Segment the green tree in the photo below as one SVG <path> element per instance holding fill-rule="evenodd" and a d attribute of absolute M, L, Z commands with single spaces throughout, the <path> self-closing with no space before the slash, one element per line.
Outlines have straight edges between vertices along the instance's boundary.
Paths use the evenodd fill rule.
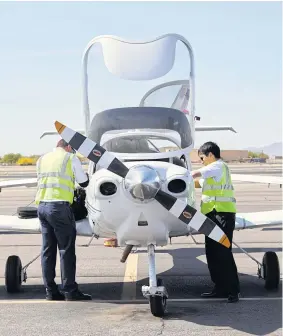
<path fill-rule="evenodd" d="M 270 157 L 266 154 L 262 152 L 260 154 L 259 152 L 259 157 L 262 158 L 270 159 L 268 158 Z"/>
<path fill-rule="evenodd" d="M 8 153 L 3 156 L 2 162 L 4 163 L 13 164 L 17 162 L 20 157 L 21 159 L 22 155 L 19 153 Z"/>
<path fill-rule="evenodd" d="M 268 155 L 262 152 L 258 153 L 259 152 L 255 152 L 249 151 L 248 153 L 248 157 L 251 158 L 264 158 L 268 159 L 269 157 Z"/>
<path fill-rule="evenodd" d="M 256 153 L 249 151 L 248 153 L 248 157 L 252 158 L 256 158 L 257 157 L 257 153 Z"/>

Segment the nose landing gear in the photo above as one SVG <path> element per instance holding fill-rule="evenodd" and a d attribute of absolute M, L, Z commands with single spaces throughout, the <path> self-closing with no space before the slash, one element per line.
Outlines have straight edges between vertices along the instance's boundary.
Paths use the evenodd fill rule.
<path fill-rule="evenodd" d="M 155 258 L 154 245 L 150 244 L 148 247 L 149 274 L 149 286 L 142 286 L 142 290 L 143 296 L 149 300 L 151 312 L 155 317 L 161 317 L 165 315 L 167 307 L 167 303 L 168 295 L 166 288 L 162 284 L 162 279 L 156 279 Z"/>

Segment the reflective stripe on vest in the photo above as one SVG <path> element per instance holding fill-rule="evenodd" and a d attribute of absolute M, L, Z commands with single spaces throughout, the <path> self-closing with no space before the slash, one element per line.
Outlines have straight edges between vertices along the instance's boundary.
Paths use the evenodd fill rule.
<path fill-rule="evenodd" d="M 203 190 L 203 191 L 210 190 L 234 190 L 234 189 L 233 185 L 204 185 Z"/>
<path fill-rule="evenodd" d="M 38 181 L 40 178 L 47 177 L 60 177 L 67 180 L 73 181 L 72 177 L 68 175 L 65 174 L 67 166 L 68 161 L 71 155 L 70 153 L 66 153 L 62 166 L 61 171 L 60 173 L 55 172 L 41 173 L 40 172 L 40 166 L 42 158 L 43 157 L 40 157 L 38 165 Z"/>
<path fill-rule="evenodd" d="M 71 191 L 75 190 L 65 185 L 57 183 L 49 183 L 45 184 L 39 184 L 38 187 L 39 189 L 52 188 L 61 188 L 68 191 L 73 192 Z"/>
<path fill-rule="evenodd" d="M 67 153 L 61 149 L 57 149 L 54 153 L 49 153 L 39 159 L 37 166 L 38 182 L 38 188 L 36 198 L 36 204 L 43 200 L 64 200 L 72 203 L 73 199 L 75 184 L 74 178 L 72 170 L 71 161 L 73 154 Z M 49 168 L 54 170 L 56 171 L 49 171 L 48 172 Z"/>
<path fill-rule="evenodd" d="M 228 197 L 212 196 L 204 196 L 206 195 L 202 196 L 202 202 L 207 203 L 212 201 L 225 202 L 234 202 L 235 204 L 236 200 L 234 197 Z"/>
<path fill-rule="evenodd" d="M 38 178 L 38 182 L 41 178 L 48 177 L 57 177 L 74 182 L 74 179 L 70 176 L 65 174 L 67 166 L 68 161 L 71 155 L 70 153 L 66 153 L 62 166 L 60 174 L 56 172 L 40 173 L 40 167 L 42 156 L 38 164 L 38 172 L 39 170 Z M 51 188 L 55 187 L 60 188 L 67 190 L 72 191 L 72 189 L 62 184 L 54 184 L 48 183 L 50 184 L 39 184 L 39 188 L 43 189 L 44 188 Z"/>
<path fill-rule="evenodd" d="M 229 212 L 236 213 L 236 205 L 235 207 L 236 200 L 234 196 L 234 188 L 231 182 L 230 174 L 227 165 L 223 162 L 223 168 L 221 179 L 218 183 L 212 178 L 205 179 L 202 190 L 201 207 L 201 211 L 204 215 L 210 212 L 214 209 L 218 212 Z"/>
<path fill-rule="evenodd" d="M 67 175 L 61 173 L 57 173 L 51 172 L 49 173 L 43 173 L 39 174 L 37 179 L 40 180 L 41 178 L 48 177 L 60 177 L 67 180 L 72 181 L 73 181 L 73 178 Z"/>

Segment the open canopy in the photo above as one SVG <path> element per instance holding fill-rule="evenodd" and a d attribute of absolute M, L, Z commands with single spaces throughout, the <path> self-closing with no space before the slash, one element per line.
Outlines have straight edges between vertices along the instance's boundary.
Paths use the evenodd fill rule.
<path fill-rule="evenodd" d="M 131 157 L 132 150 L 127 151 L 126 146 L 125 137 L 127 137 L 127 130 L 129 130 L 129 135 L 131 140 L 135 139 L 141 143 L 142 137 L 140 131 L 146 136 L 155 134 L 164 139 L 170 138 L 169 133 L 172 132 L 178 135 L 180 139 L 179 141 L 178 156 L 189 149 L 193 142 L 189 122 L 184 113 L 176 109 L 160 107 L 129 107 L 125 108 L 119 108 L 107 110 L 97 114 L 93 118 L 89 132 L 88 137 L 97 143 L 102 144 L 101 141 L 102 137 L 107 133 L 112 133 L 112 137 L 119 137 L 119 134 L 123 134 L 123 139 L 117 140 L 115 142 L 120 141 L 119 146 L 119 152 L 128 153 Z M 173 156 L 173 154 L 163 153 L 155 153 L 152 150 L 151 153 L 144 153 L 142 156 L 150 155 L 152 158 Z M 109 148 L 109 150 L 115 152 L 114 147 L 108 142 L 105 143 Z M 125 149 L 121 148 L 124 141 Z M 140 147 L 137 147 L 137 154 Z"/>

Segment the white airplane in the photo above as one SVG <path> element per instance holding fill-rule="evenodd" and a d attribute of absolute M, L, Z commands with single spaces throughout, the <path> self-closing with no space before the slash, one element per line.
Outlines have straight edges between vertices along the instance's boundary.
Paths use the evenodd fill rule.
<path fill-rule="evenodd" d="M 166 246 L 171 237 L 186 236 L 200 234 L 206 235 L 228 248 L 233 243 L 240 248 L 235 242 L 230 242 L 220 227 L 203 215 L 196 208 L 194 181 L 190 173 L 191 169 L 190 152 L 194 148 L 195 131 L 235 130 L 229 126 L 196 126 L 195 106 L 194 61 L 193 51 L 189 43 L 182 35 L 168 34 L 151 41 L 135 42 L 127 41 L 115 36 L 100 36 L 90 41 L 83 55 L 83 96 L 85 123 L 85 130 L 75 131 L 59 122 L 55 123 L 56 131 L 45 132 L 41 137 L 52 134 L 58 134 L 67 141 L 81 154 L 89 159 L 88 172 L 91 179 L 85 193 L 85 201 L 87 212 L 86 218 L 77 218 L 76 225 L 78 235 L 91 237 L 89 245 L 93 238 L 116 238 L 119 246 L 126 246 L 120 262 L 125 262 L 133 247 L 146 247 L 148 251 L 149 277 L 149 286 L 142 286 L 142 293 L 149 301 L 152 314 L 156 316 L 163 316 L 166 310 L 167 292 L 160 279 L 156 278 L 155 257 L 155 246 Z M 106 67 L 113 74 L 125 79 L 139 81 L 160 78 L 169 72 L 173 67 L 175 55 L 175 48 L 178 41 L 182 42 L 189 52 L 190 64 L 190 75 L 188 80 L 180 80 L 161 84 L 147 92 L 136 107 L 116 108 L 97 113 L 90 124 L 90 115 L 88 93 L 87 68 L 88 53 L 93 45 L 101 43 Z M 35 207 L 18 208 L 18 216 L 0 216 L 0 229 L 5 230 L 40 233 L 41 229 Z M 236 230 L 282 225 L 282 210 L 253 213 L 237 213 Z M 265 253 L 262 262 L 257 261 L 245 251 L 240 249 L 258 264 L 258 277 L 264 279 L 266 289 L 278 288 L 280 277 L 280 270 L 277 254 L 271 250 Z M 19 256 L 9 256 L 6 263 L 5 280 L 7 292 L 19 292 L 23 281 L 27 281 L 27 268 L 38 256 L 23 267 Z M 37 185 L 37 178 L 0 182 L 0 188 L 23 186 L 31 187 Z M 280 178 L 267 176 L 259 180 L 244 174 L 244 181 L 271 183 L 282 183 Z M 156 95 L 164 92 L 167 102 L 155 100 Z M 171 144 L 172 150 L 168 151 L 161 150 L 166 142 Z"/>

